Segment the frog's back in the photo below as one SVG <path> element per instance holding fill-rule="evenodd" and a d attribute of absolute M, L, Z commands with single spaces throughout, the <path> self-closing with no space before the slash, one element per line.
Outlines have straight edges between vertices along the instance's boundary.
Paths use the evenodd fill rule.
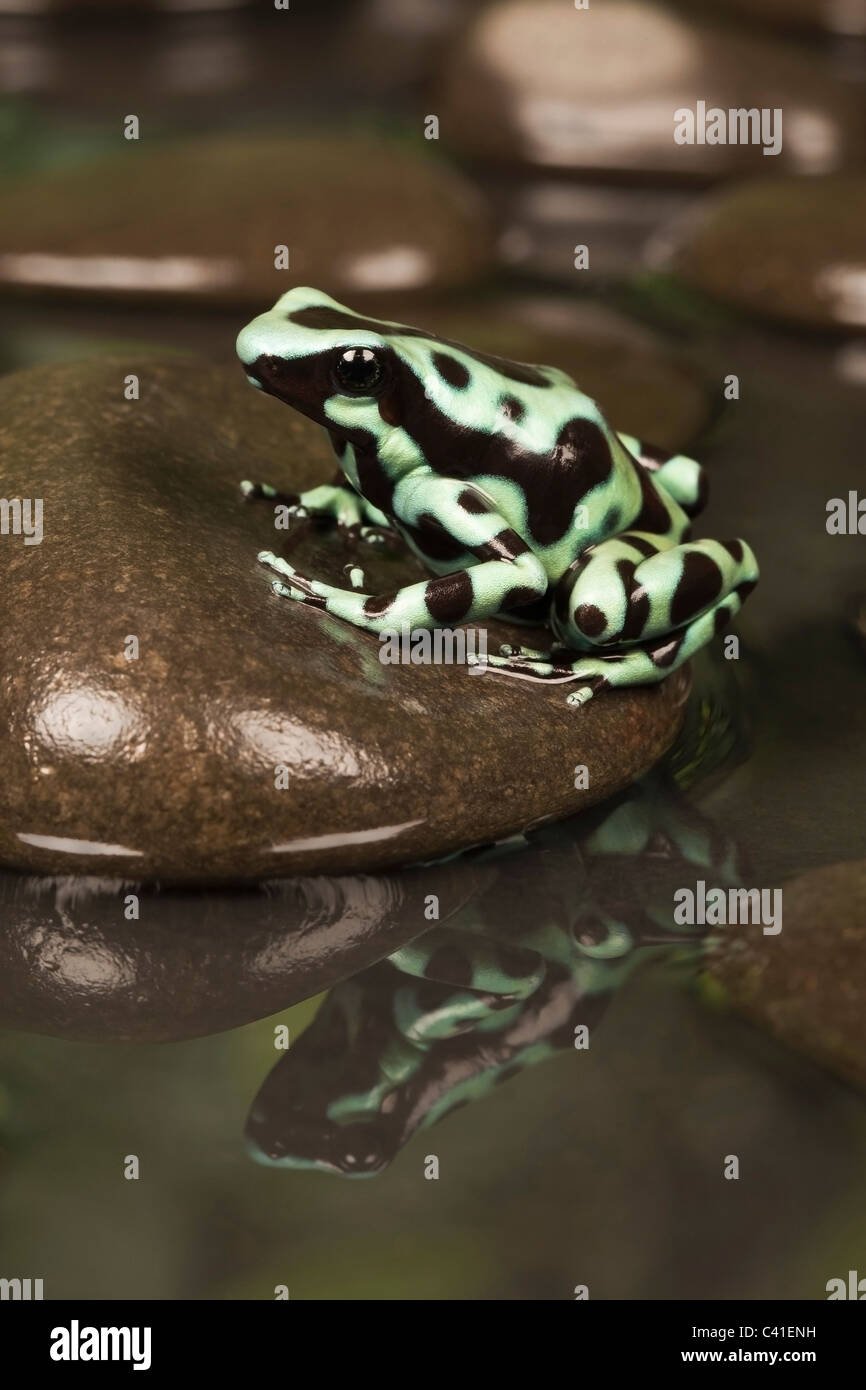
<path fill-rule="evenodd" d="M 474 484 L 494 502 L 498 511 L 538 555 L 553 581 L 584 547 L 605 536 L 621 517 L 634 515 L 640 506 L 640 485 L 632 459 L 594 401 L 582 393 L 570 377 L 556 367 L 510 362 L 477 353 L 460 345 L 427 338 L 403 341 L 398 348 L 407 368 L 399 426 L 432 470 Z"/>

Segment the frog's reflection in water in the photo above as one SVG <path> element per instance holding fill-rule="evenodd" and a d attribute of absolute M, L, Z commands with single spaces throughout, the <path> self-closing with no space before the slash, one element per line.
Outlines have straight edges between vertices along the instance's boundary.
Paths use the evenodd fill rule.
<path fill-rule="evenodd" d="M 528 835 L 522 853 L 506 845 L 483 856 L 494 876 L 446 925 L 434 928 L 331 991 L 310 1027 L 272 1070 L 253 1104 L 247 1126 L 248 1146 L 257 1160 L 292 1168 L 312 1168 L 352 1176 L 371 1176 L 385 1168 L 413 1135 L 522 1070 L 567 1049 L 584 1049 L 614 990 L 635 967 L 662 954 L 696 970 L 704 929 L 674 926 L 674 893 L 701 878 L 730 887 L 741 882 L 735 847 L 685 799 L 665 773 L 655 773 L 596 811 Z"/>
<path fill-rule="evenodd" d="M 699 966 L 703 930 L 674 925 L 674 893 L 702 878 L 724 887 L 741 883 L 734 845 L 682 795 L 671 772 L 659 769 L 616 798 L 588 813 L 444 863 L 385 875 L 284 880 L 230 891 L 156 890 L 116 881 L 39 879 L 0 874 L 0 1025 L 84 1041 L 176 1041 L 239 1027 L 330 989 L 311 1025 L 274 1067 L 252 1105 L 247 1127 L 248 1149 L 262 1162 L 353 1175 L 372 1174 L 384 1168 L 417 1131 L 561 1049 L 584 1048 L 613 991 L 636 966 L 658 955 L 674 956 L 694 972 Z M 137 921 L 124 914 L 131 895 L 139 904 Z"/>

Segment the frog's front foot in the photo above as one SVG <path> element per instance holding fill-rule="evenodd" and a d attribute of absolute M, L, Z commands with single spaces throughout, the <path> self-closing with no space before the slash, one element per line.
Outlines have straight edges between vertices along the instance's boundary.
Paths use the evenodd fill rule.
<path fill-rule="evenodd" d="M 387 518 L 349 489 L 341 486 L 324 485 L 309 489 L 299 494 L 282 492 L 269 484 L 246 480 L 240 483 L 241 495 L 248 501 L 264 500 L 275 506 L 284 507 L 289 517 L 298 520 L 313 519 L 321 523 L 330 523 L 335 526 L 349 544 L 363 543 L 378 546 L 399 544 L 400 537 L 387 523 Z"/>
<path fill-rule="evenodd" d="M 324 608 L 325 604 L 316 594 L 313 580 L 296 569 L 285 560 L 271 552 L 262 550 L 257 554 L 257 561 L 275 571 L 282 578 L 272 581 L 272 590 L 281 597 L 289 598 L 317 607 Z"/>
<path fill-rule="evenodd" d="M 266 483 L 243 480 L 238 487 L 245 501 L 267 500 L 274 505 L 284 505 L 292 509 L 300 506 L 300 495 L 295 493 L 286 493 L 278 490 Z"/>

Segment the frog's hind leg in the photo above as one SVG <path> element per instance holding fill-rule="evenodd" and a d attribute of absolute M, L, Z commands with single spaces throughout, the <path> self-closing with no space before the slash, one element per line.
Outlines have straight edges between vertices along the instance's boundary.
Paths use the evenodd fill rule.
<path fill-rule="evenodd" d="M 664 489 L 671 498 L 679 504 L 689 517 L 694 517 L 704 510 L 709 496 L 709 483 L 707 473 L 697 461 L 685 455 L 672 453 L 642 442 L 633 436 L 620 433 L 619 438 L 643 469 L 652 474 L 653 481 Z"/>
<path fill-rule="evenodd" d="M 504 673 L 531 680 L 578 683 L 580 688 L 567 696 L 567 704 L 578 706 L 586 703 L 599 691 L 608 688 L 658 683 L 687 661 L 703 646 L 726 627 L 742 606 L 746 593 L 733 591 L 682 629 L 659 641 L 597 655 L 581 655 L 570 661 L 488 656 L 486 664 Z"/>
<path fill-rule="evenodd" d="M 757 581 L 758 567 L 750 548 L 739 540 L 723 543 L 708 541 L 659 549 L 645 537 L 624 534 L 590 550 L 564 577 L 555 619 L 556 628 L 569 636 L 572 656 L 566 660 L 559 649 L 537 656 L 487 655 L 487 666 L 529 679 L 579 683 L 581 688 L 568 697 L 571 704 L 583 704 L 602 688 L 656 683 L 685 662 L 733 618 Z M 608 602 L 606 613 L 594 601 L 602 597 Z M 637 565 L 628 553 L 646 556 Z"/>

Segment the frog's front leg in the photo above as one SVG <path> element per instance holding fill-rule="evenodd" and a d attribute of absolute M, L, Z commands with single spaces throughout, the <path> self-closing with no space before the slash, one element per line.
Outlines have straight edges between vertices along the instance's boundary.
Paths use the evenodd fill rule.
<path fill-rule="evenodd" d="M 413 978 L 418 985 L 407 984 L 394 993 L 393 1018 L 401 1034 L 416 1045 L 428 1046 L 437 1039 L 458 1036 L 512 1006 L 520 1005 L 537 991 L 547 972 L 544 960 L 536 950 L 501 942 L 474 932 L 438 926 L 388 957 L 389 962 L 402 974 Z"/>
<path fill-rule="evenodd" d="M 245 501 L 264 500 L 275 506 L 280 505 L 287 507 L 290 514 L 298 518 L 307 517 L 331 519 L 340 527 L 359 534 L 362 539 L 374 542 L 381 539 L 381 532 L 391 526 L 387 516 L 354 491 L 339 482 L 317 486 L 299 493 L 284 493 L 265 483 L 256 483 L 246 480 L 239 485 Z"/>
<path fill-rule="evenodd" d="M 276 571 L 281 578 L 274 586 L 276 593 L 322 609 L 359 627 L 378 632 L 401 627 L 432 628 L 489 618 L 501 609 L 535 600 L 547 593 L 548 579 L 543 567 L 527 545 L 481 493 L 462 482 L 437 475 L 421 467 L 400 481 L 394 491 L 394 518 L 414 528 L 423 527 L 426 518 L 432 517 L 477 563 L 468 568 L 403 587 L 392 594 L 370 595 L 332 586 L 305 576 L 283 559 L 267 551 L 259 553 L 259 560 Z"/>

